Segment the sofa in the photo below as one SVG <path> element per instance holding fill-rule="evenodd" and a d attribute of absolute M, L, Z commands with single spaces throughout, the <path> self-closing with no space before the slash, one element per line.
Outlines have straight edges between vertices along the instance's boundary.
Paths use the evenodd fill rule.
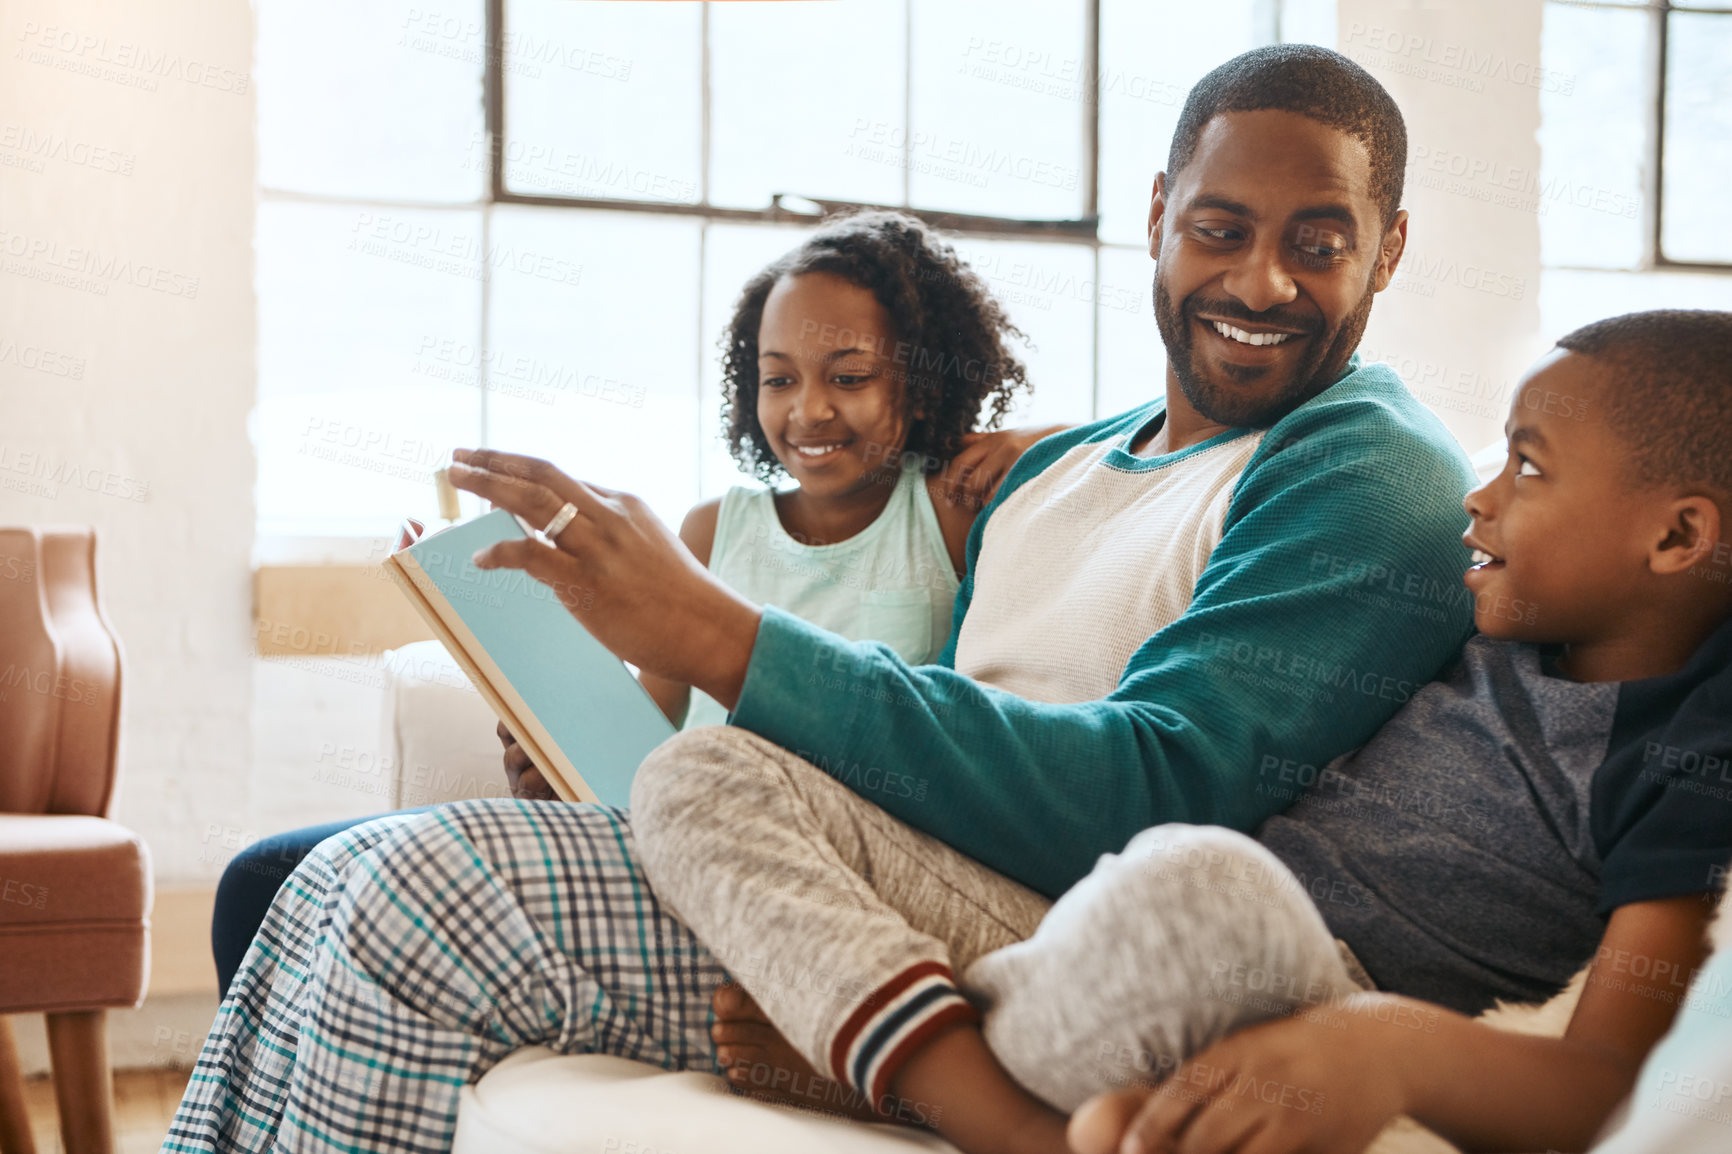
<path fill-rule="evenodd" d="M 532 1047 L 512 1055 L 463 1092 L 454 1154 L 504 1154 L 523 1150 L 543 1154 L 732 1154 L 894 1154 L 913 1150 L 954 1151 L 954 1147 L 933 1134 L 889 1125 L 870 1125 L 739 1098 L 716 1075 L 668 1071 L 636 1061 L 600 1055 L 564 1055 Z M 421 642 L 387 653 L 381 748 L 388 752 L 389 798 L 396 809 L 507 793 L 493 714 L 438 642 Z M 1580 989 L 1581 977 L 1545 1006 L 1504 1008 L 1487 1014 L 1494 1024 L 1524 1032 L 1562 1034 Z M 1454 1147 L 1406 1119 L 1385 1130 L 1370 1154 L 1454 1154 Z"/>
<path fill-rule="evenodd" d="M 561 1055 L 536 1046 L 512 1055 L 463 1092 L 453 1154 L 858 1154 L 908 1154 L 913 1151 L 956 1152 L 953 1146 L 934 1134 L 891 1125 L 870 1125 L 734 1096 L 720 1077 L 696 1072 L 669 1072 L 643 1062 L 601 1055 Z M 381 738 L 391 808 L 407 808 L 480 797 L 507 795 L 494 715 L 438 641 L 411 644 L 386 654 Z M 1378 1149 L 1377 1154 L 1447 1154 L 1454 1149 L 1419 1130 L 1420 1143 Z"/>

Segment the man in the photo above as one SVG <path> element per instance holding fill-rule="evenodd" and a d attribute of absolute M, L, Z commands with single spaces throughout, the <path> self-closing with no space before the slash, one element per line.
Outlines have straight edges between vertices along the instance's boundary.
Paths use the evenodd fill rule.
<path fill-rule="evenodd" d="M 1364 740 L 1456 651 L 1467 629 L 1460 503 L 1473 477 L 1461 450 L 1388 369 L 1353 359 L 1375 295 L 1391 281 L 1405 245 L 1407 214 L 1399 208 L 1406 147 L 1400 112 L 1371 76 L 1332 51 L 1288 45 L 1241 55 L 1192 89 L 1150 204 L 1157 320 L 1169 356 L 1164 399 L 1046 439 L 1022 456 L 973 527 L 950 643 L 936 665 L 910 668 L 882 646 L 849 642 L 735 595 L 712 578 L 636 498 L 572 480 L 544 463 L 487 451 L 458 452 L 453 482 L 540 525 L 575 507 L 554 545 L 529 540 L 489 549 L 482 564 L 519 567 L 553 586 L 596 638 L 639 668 L 698 687 L 731 709 L 729 726 L 699 729 L 665 742 L 645 768 L 785 777 L 827 830 L 851 829 L 866 872 L 895 856 L 914 864 L 872 884 L 929 886 L 939 911 L 885 930 L 923 935 L 952 964 L 1030 935 L 1053 898 L 1143 827 L 1171 820 L 1250 828 L 1294 800 L 1307 771 Z M 339 1147 L 388 1135 L 397 1148 L 443 1150 L 454 1125 L 457 1090 L 513 1049 L 532 1044 L 616 1053 L 675 1067 L 715 1068 L 708 999 L 724 978 L 722 964 L 658 904 L 635 862 L 626 814 L 598 807 L 493 802 L 360 827 L 314 852 L 277 902 L 218 1020 L 165 1148 Z M 844 1078 L 877 1094 L 916 1034 L 967 1012 L 941 959 L 896 991 L 897 1006 L 861 1000 L 877 1027 L 855 1037 Z"/>

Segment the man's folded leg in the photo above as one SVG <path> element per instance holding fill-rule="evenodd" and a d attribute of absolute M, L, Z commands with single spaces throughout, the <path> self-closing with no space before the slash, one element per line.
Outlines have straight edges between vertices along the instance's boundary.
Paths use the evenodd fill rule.
<path fill-rule="evenodd" d="M 1031 935 L 1050 904 L 1044 897 L 899 821 L 805 759 L 736 727 L 702 727 L 675 736 L 646 758 L 633 785 L 632 812 L 646 874 L 668 909 L 693 929 L 814 1068 L 881 1103 L 900 1064 L 949 1024 L 979 1018 L 953 976 L 981 955 Z"/>
<path fill-rule="evenodd" d="M 459 803 L 411 817 L 367 823 L 320 844 L 285 883 L 221 1009 L 163 1150 L 447 1150 L 454 1130 L 459 1090 L 515 1049 L 540 1043 L 568 1053 L 604 1052 L 675 1068 L 715 1069 L 708 999 L 727 976 L 709 952 L 659 905 L 638 868 L 626 814 L 606 807 L 492 800 Z"/>

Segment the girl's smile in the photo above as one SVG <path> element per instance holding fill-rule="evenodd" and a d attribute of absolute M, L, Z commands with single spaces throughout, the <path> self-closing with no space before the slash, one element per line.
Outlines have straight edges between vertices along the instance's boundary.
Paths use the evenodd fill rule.
<path fill-rule="evenodd" d="M 872 291 L 830 273 L 807 273 L 778 280 L 765 302 L 759 333 L 758 420 L 779 462 L 800 488 L 782 503 L 794 517 L 826 522 L 837 516 L 849 524 L 859 516 L 874 517 L 888 500 L 909 426 L 904 371 L 883 351 L 896 348 L 892 321 Z"/>

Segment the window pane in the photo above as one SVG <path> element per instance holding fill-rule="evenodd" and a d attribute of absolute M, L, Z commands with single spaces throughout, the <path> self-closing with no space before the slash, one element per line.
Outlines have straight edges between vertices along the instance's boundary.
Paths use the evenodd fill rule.
<path fill-rule="evenodd" d="M 1646 114 L 1639 93 L 1644 75 L 1648 20 L 1645 13 L 1545 4 L 1541 55 L 1546 74 L 1563 82 L 1541 86 L 1540 176 L 1531 192 L 1540 209 L 1541 261 L 1548 266 L 1633 267 L 1642 259 L 1642 174 Z M 1514 191 L 1529 193 L 1524 183 Z"/>
<path fill-rule="evenodd" d="M 913 0 L 910 138 L 884 141 L 891 154 L 907 143 L 911 203 L 919 207 L 1014 217 L 1075 218 L 1082 211 L 1083 128 L 1088 111 L 1084 70 L 1084 0 L 1031 0 L 993 5 L 987 22 L 979 5 L 961 0 Z"/>
<path fill-rule="evenodd" d="M 616 3 L 569 3 L 562 0 L 508 0 L 502 58 L 505 83 L 505 173 L 507 188 L 518 193 L 695 203 L 700 199 L 700 9 L 694 4 Z"/>
<path fill-rule="evenodd" d="M 1093 375 L 1093 314 L 1096 291 L 1093 252 L 1086 246 L 957 238 L 954 243 L 958 253 L 982 275 L 1013 321 L 1028 337 L 1027 345 L 1013 339 L 1009 347 L 1027 364 L 1033 395 L 1023 394 L 1005 421 L 1005 426 L 1058 422 L 1085 423 L 1092 415 Z"/>
<path fill-rule="evenodd" d="M 721 438 L 720 408 L 722 392 L 719 342 L 730 323 L 740 291 L 746 282 L 768 263 L 800 244 L 809 229 L 779 226 L 711 224 L 705 239 L 702 331 L 699 338 L 704 385 L 700 406 L 702 497 L 718 496 L 732 486 L 760 484 L 737 469 Z"/>
<path fill-rule="evenodd" d="M 638 494 L 674 528 L 697 498 L 697 304 L 699 223 L 691 218 L 502 205 L 494 211 L 492 239 L 496 255 L 492 275 L 487 366 L 488 440 L 498 448 L 548 458 L 574 476 Z"/>
<path fill-rule="evenodd" d="M 903 204 L 902 138 L 905 124 L 905 9 L 876 0 L 843 0 L 834 4 L 717 4 L 710 8 L 712 117 L 711 203 L 752 208 L 767 207 L 773 192 L 883 204 Z M 832 51 L 823 46 L 845 46 L 845 52 Z"/>
<path fill-rule="evenodd" d="M 1152 311 L 1152 287 L 1155 265 L 1142 248 L 1103 247 L 1100 251 L 1102 288 L 1099 294 L 1100 351 L 1098 417 L 1112 416 L 1153 399 L 1165 391 L 1166 354 Z"/>
<path fill-rule="evenodd" d="M 1206 72 L 1258 43 L 1252 0 L 1224 0 L 1206 5 L 1150 4 L 1143 0 L 1101 0 L 1100 135 L 1101 239 L 1130 245 L 1144 243 L 1153 174 L 1165 168 L 1172 133 L 1189 88 Z"/>
<path fill-rule="evenodd" d="M 257 497 L 260 534 L 388 535 L 403 515 L 431 518 L 437 513 L 430 473 L 448 459 L 450 448 L 471 443 L 479 436 L 479 397 L 457 374 L 442 349 L 473 346 L 479 334 L 480 210 L 370 209 L 265 202 L 259 206 L 256 229 L 260 380 L 254 434 L 259 460 Z"/>
<path fill-rule="evenodd" d="M 1732 262 L 1732 230 L 1727 227 L 1724 214 L 1727 187 L 1732 184 L 1732 15 L 1674 13 L 1669 16 L 1663 185 L 1662 251 L 1673 260 Z"/>
<path fill-rule="evenodd" d="M 1732 277 L 1677 271 L 1615 271 L 1558 269 L 1543 271 L 1540 283 L 1541 338 L 1550 341 L 1592 321 L 1630 312 L 1669 308 L 1732 310 Z"/>
<path fill-rule="evenodd" d="M 485 173 L 474 161 L 483 132 L 482 83 L 485 33 L 481 0 L 450 0 L 435 9 L 393 0 L 257 0 L 258 153 L 259 181 L 263 187 L 329 195 L 449 202 L 475 200 L 483 194 Z"/>

